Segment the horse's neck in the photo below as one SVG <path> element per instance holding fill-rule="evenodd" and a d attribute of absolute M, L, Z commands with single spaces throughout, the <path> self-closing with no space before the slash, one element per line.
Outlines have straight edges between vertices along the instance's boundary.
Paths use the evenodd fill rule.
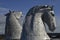
<path fill-rule="evenodd" d="M 32 16 L 27 17 L 27 20 L 24 26 L 25 29 L 23 30 L 23 35 L 24 35 L 22 39 L 24 39 L 26 37 L 28 40 L 31 40 L 32 39 L 32 40 L 42 40 L 43 39 L 45 40 L 45 38 L 49 38 L 45 30 L 45 28 L 41 16 L 42 14 L 41 13 L 38 13 L 33 17 L 33 20 L 31 20 Z M 32 27 L 30 26 L 32 23 L 33 22 L 33 26 Z M 27 34 L 24 34 L 27 33 Z M 31 22 L 31 21 L 33 21 Z M 25 35 L 26 35 L 26 36 Z M 24 36 L 25 36 L 25 37 Z M 27 37 L 28 36 L 28 37 Z"/>
<path fill-rule="evenodd" d="M 29 35 L 31 33 L 35 33 L 37 35 L 38 34 L 39 36 L 41 32 L 44 33 L 46 33 L 44 25 L 41 17 L 42 13 L 37 13 L 34 17 L 32 15 L 28 16 L 27 15 L 27 20 L 25 21 L 27 21 L 24 26 L 24 27 L 27 33 L 28 31 Z M 31 18 L 33 17 L 33 19 Z"/>
<path fill-rule="evenodd" d="M 41 34 L 46 32 L 45 29 L 41 16 L 42 14 L 41 13 L 37 13 L 34 18 L 33 27 L 34 32 L 37 34 Z"/>
<path fill-rule="evenodd" d="M 41 13 L 37 13 L 34 18 L 33 27 L 34 34 L 33 32 L 33 34 L 37 35 L 35 36 L 40 36 L 40 39 L 47 39 L 45 38 L 49 39 L 49 38 L 46 32 L 44 23 L 43 22 L 41 16 L 43 15 Z"/>

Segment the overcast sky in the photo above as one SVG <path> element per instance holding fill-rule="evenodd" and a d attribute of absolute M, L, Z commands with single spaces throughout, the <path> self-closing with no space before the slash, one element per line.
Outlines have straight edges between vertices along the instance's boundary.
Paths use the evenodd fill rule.
<path fill-rule="evenodd" d="M 56 17 L 57 27 L 56 32 L 60 32 L 59 29 L 60 31 L 60 17 L 59 19 L 60 15 L 60 0 L 0 0 L 0 33 L 5 33 L 3 32 L 4 30 L 5 18 L 4 13 L 5 15 L 8 11 L 9 10 L 22 11 L 25 16 L 26 14 L 31 7 L 38 5 L 44 5 L 48 4 L 49 5 L 53 5 L 54 7 L 54 9 Z"/>

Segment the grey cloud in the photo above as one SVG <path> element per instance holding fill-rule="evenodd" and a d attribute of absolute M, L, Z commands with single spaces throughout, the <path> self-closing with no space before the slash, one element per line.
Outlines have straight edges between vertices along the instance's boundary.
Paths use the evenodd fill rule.
<path fill-rule="evenodd" d="M 0 14 L 4 14 L 8 12 L 9 9 L 0 7 Z"/>
<path fill-rule="evenodd" d="M 5 8 L 1 8 L 0 6 L 0 11 L 6 11 L 8 9 Z"/>
<path fill-rule="evenodd" d="M 5 28 L 5 18 L 7 18 L 3 15 L 0 15 L 0 34 L 4 34 L 5 30 L 4 32 Z"/>

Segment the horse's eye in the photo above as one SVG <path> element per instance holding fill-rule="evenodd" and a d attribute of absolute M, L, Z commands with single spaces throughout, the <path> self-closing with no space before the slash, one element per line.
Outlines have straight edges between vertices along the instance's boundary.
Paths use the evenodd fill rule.
<path fill-rule="evenodd" d="M 56 16 L 52 13 L 51 14 L 52 16 Z"/>

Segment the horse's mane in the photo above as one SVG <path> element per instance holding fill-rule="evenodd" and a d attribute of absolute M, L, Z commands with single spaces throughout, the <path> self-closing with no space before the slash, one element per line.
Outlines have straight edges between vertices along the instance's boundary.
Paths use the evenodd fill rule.
<path fill-rule="evenodd" d="M 38 6 L 32 6 L 34 7 L 30 8 L 27 14 L 28 15 L 35 13 L 36 13 L 36 11 L 40 10 L 38 9 L 50 8 L 50 10 L 53 10 L 53 6 L 47 5 L 40 5 L 42 6 L 36 5 Z"/>

